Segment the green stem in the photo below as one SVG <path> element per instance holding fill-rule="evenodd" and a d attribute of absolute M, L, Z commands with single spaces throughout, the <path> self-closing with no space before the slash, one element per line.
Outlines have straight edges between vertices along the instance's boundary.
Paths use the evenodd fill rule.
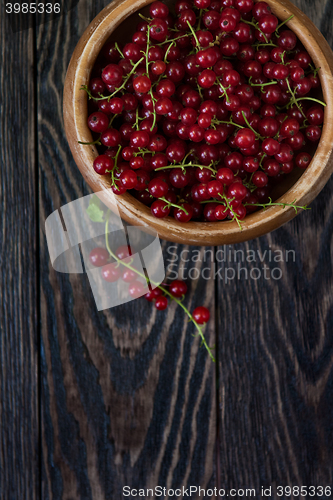
<path fill-rule="evenodd" d="M 139 13 L 138 15 L 145 21 L 149 23 L 153 20 L 150 18 L 145 17 L 143 14 Z"/>
<path fill-rule="evenodd" d="M 137 132 L 139 129 L 139 109 L 137 106 L 136 111 L 136 118 L 135 125 Z"/>
<path fill-rule="evenodd" d="M 173 296 L 166 288 L 151 280 L 145 275 L 132 266 L 119 259 L 112 251 L 109 244 L 108 235 L 108 230 L 110 211 L 109 209 L 106 216 L 105 229 L 105 240 L 106 248 L 110 256 L 120 264 L 126 267 L 134 272 L 148 283 L 150 281 L 151 284 L 158 288 L 166 295 L 172 300 L 174 300 L 184 311 L 189 318 L 190 321 L 194 324 L 196 329 L 202 340 L 202 343 L 205 347 L 214 363 L 215 359 L 212 353 L 212 349 L 208 345 L 201 327 L 194 319 L 192 315 L 188 309 L 184 305 L 181 300 Z"/>
<path fill-rule="evenodd" d="M 276 48 L 279 46 L 273 43 L 274 42 L 270 42 L 268 43 L 262 43 L 256 44 L 253 46 L 257 48 L 262 47 L 272 47 Z"/>
<path fill-rule="evenodd" d="M 255 23 L 251 21 L 247 21 L 242 18 L 241 17 L 241 21 L 244 23 L 252 26 L 260 32 L 263 36 L 266 43 L 268 43 L 268 40 L 266 36 L 259 27 L 258 23 Z"/>
<path fill-rule="evenodd" d="M 326 103 L 323 102 L 315 98 L 308 97 L 304 97 L 302 98 L 297 98 L 296 101 L 297 102 L 304 100 L 310 100 L 316 102 L 325 107 L 327 106 Z"/>
<path fill-rule="evenodd" d="M 109 121 L 109 128 L 110 128 L 114 120 L 118 115 L 119 114 L 116 114 L 112 115 Z"/>
<path fill-rule="evenodd" d="M 117 42 L 115 42 L 115 47 L 118 51 L 123 59 L 124 59 L 124 57 L 123 53 L 120 48 Z"/>
<path fill-rule="evenodd" d="M 265 153 L 264 153 L 261 158 L 259 164 L 259 168 L 262 168 L 262 165 L 264 160 L 268 155 Z"/>
<path fill-rule="evenodd" d="M 306 117 L 301 107 L 298 103 L 295 97 L 295 91 L 294 93 L 290 85 L 289 79 L 287 76 L 286 80 L 288 88 L 288 90 L 292 97 L 290 102 L 289 103 L 286 107 L 286 108 L 290 108 L 294 103 L 300 111 L 304 118 L 306 119 Z"/>
<path fill-rule="evenodd" d="M 101 135 L 100 136 L 100 137 L 94 141 L 90 142 L 84 142 L 78 141 L 79 144 L 84 145 L 101 145 L 100 139 Z"/>
<path fill-rule="evenodd" d="M 165 53 L 164 60 L 164 61 L 167 65 L 167 62 L 168 64 L 167 57 L 169 53 L 169 52 L 174 45 L 176 45 L 176 43 L 175 42 L 171 42 L 168 48 Z"/>
<path fill-rule="evenodd" d="M 250 128 L 252 130 L 256 137 L 262 140 L 264 140 L 264 139 L 259 133 L 254 130 L 254 129 L 249 123 L 244 112 L 245 111 L 242 111 L 242 115 L 249 129 Z"/>
<path fill-rule="evenodd" d="M 268 86 L 274 84 L 278 84 L 278 82 L 276 81 L 272 81 L 265 83 L 259 84 L 261 83 L 257 84 L 252 83 L 252 76 L 251 78 L 250 76 L 249 81 L 250 86 L 255 87 L 263 87 Z"/>
<path fill-rule="evenodd" d="M 188 27 L 189 25 L 190 30 L 192 33 L 196 42 L 196 46 L 199 50 L 200 46 L 198 39 L 194 30 L 189 21 L 187 21 Z"/>
<path fill-rule="evenodd" d="M 88 93 L 89 97 L 96 101 L 101 100 L 107 99 L 109 103 L 111 98 L 124 88 L 129 79 L 132 75 L 137 67 L 144 59 L 144 57 L 143 57 L 133 65 L 133 67 L 131 71 L 126 77 L 123 82 L 121 86 L 116 89 L 112 94 L 108 96 L 104 96 L 100 94 L 102 96 L 99 98 L 97 98 L 92 95 L 87 86 L 83 85 L 81 86 L 81 90 L 85 90 Z"/>
<path fill-rule="evenodd" d="M 308 210 L 311 208 L 306 206 L 308 205 L 302 206 L 295 205 L 296 199 L 294 202 L 290 203 L 285 203 L 273 202 L 271 198 L 269 198 L 269 202 L 265 204 L 255 203 L 244 203 L 244 206 L 249 206 L 247 205 L 261 207 L 265 210 L 267 207 L 274 206 L 282 206 L 283 208 L 287 207 L 291 207 L 295 209 L 296 214 L 298 213 L 297 210 L 299 209 Z"/>
<path fill-rule="evenodd" d="M 278 37 L 278 32 L 282 26 L 289 22 L 294 16 L 295 15 L 291 15 L 290 17 L 278 25 L 276 29 L 275 33 Z"/>
<path fill-rule="evenodd" d="M 223 91 L 223 95 L 221 96 L 219 97 L 221 97 L 225 96 L 228 103 L 230 102 L 230 99 L 228 94 L 227 93 L 227 89 L 231 88 L 229 87 L 225 88 L 219 80 L 218 84 Z"/>
<path fill-rule="evenodd" d="M 175 208 L 181 209 L 187 216 L 188 214 L 188 213 L 186 209 L 183 206 L 175 204 L 170 202 L 164 197 L 157 198 L 165 202 L 167 207 L 171 207 L 171 206 Z"/>
<path fill-rule="evenodd" d="M 243 230 L 239 217 L 235 213 L 233 210 L 233 209 L 230 204 L 231 203 L 229 202 L 234 200 L 229 200 L 226 195 L 227 194 L 219 194 L 219 195 L 225 202 L 226 207 L 229 209 L 233 216 L 233 221 L 235 220 L 237 223 L 241 231 Z"/>
<path fill-rule="evenodd" d="M 212 120 L 212 124 L 215 125 L 221 124 L 232 125 L 241 129 L 244 129 L 245 127 L 233 122 L 232 120 L 230 121 L 214 120 Z"/>
<path fill-rule="evenodd" d="M 180 39 L 186 36 L 190 36 L 192 34 L 190 33 L 183 33 L 182 35 L 172 39 L 168 39 L 163 42 L 159 43 L 159 45 L 163 45 L 163 44 L 171 42 L 175 42 Z"/>
<path fill-rule="evenodd" d="M 145 148 L 139 148 L 139 151 L 133 153 L 134 158 L 135 157 L 140 156 L 145 156 L 145 154 L 151 154 L 153 156 L 157 153 L 154 151 L 150 151 L 149 149 Z"/>
<path fill-rule="evenodd" d="M 114 171 L 117 170 L 117 166 L 118 160 L 119 155 L 122 148 L 122 145 L 119 145 L 116 155 L 114 158 L 114 165 L 111 171 L 110 170 L 111 176 L 111 185 L 117 187 L 114 176 Z"/>
<path fill-rule="evenodd" d="M 213 164 L 211 164 L 208 166 L 206 166 L 198 164 L 194 164 L 191 162 L 190 162 L 187 164 L 169 165 L 164 167 L 160 167 L 155 170 L 156 171 L 168 169 L 179 168 L 184 169 L 187 167 L 196 167 L 202 169 L 200 170 L 207 169 L 212 170 L 213 174 L 216 174 L 216 170 L 210 166 Z"/>
<path fill-rule="evenodd" d="M 200 30 L 201 22 L 202 15 L 203 11 L 203 9 L 200 9 L 199 12 L 199 18 L 197 27 L 197 31 L 199 31 Z"/>

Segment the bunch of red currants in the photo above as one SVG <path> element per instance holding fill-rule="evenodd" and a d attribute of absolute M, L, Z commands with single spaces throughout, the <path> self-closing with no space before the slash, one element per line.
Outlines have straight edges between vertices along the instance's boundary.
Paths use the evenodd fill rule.
<path fill-rule="evenodd" d="M 178 303 L 184 297 L 187 292 L 187 286 L 185 282 L 177 279 L 173 281 L 168 285 L 158 286 L 153 289 L 150 287 L 149 292 L 144 295 L 145 289 L 141 274 L 127 260 L 132 254 L 131 246 L 123 245 L 117 248 L 112 261 L 109 252 L 104 247 L 96 247 L 89 253 L 89 261 L 93 266 L 101 268 L 101 274 L 103 279 L 109 283 L 114 283 L 120 280 L 128 284 L 128 293 L 134 299 L 143 296 L 150 302 L 154 302 L 157 310 L 165 310 L 168 305 L 168 300 L 167 296 Z M 187 313 L 190 319 L 200 325 L 207 323 L 210 316 L 209 310 L 203 306 L 196 307 L 191 315 L 183 305 L 183 308 Z"/>
<path fill-rule="evenodd" d="M 123 46 L 112 40 L 105 45 L 95 66 L 87 91 L 93 106 L 88 121 L 89 128 L 98 135 L 94 141 L 101 153 L 92 166 L 99 175 L 109 175 L 113 192 L 120 195 L 129 190 L 139 201 L 148 206 L 155 217 L 161 218 L 171 215 L 180 222 L 195 220 L 212 222 L 230 219 L 239 221 L 268 202 L 272 188 L 295 168 L 307 169 L 321 135 L 325 104 L 320 99 L 320 80 L 311 58 L 293 32 L 286 28 L 287 21 L 280 23 L 267 3 L 250 0 L 176 0 L 172 15 L 164 3 L 156 1 L 149 6 L 150 18 L 141 17 L 131 41 Z"/>

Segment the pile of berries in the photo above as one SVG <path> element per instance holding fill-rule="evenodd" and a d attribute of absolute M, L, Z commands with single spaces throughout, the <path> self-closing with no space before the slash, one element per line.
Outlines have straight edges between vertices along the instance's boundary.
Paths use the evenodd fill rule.
<path fill-rule="evenodd" d="M 310 164 L 313 152 L 321 136 L 325 105 L 320 99 L 320 79 L 310 57 L 294 33 L 278 20 L 267 3 L 250 0 L 176 0 L 173 13 L 159 0 L 150 5 L 150 18 L 141 17 L 131 41 L 123 46 L 112 40 L 105 45 L 97 61 L 88 87 L 83 87 L 88 93 L 92 107 L 88 122 L 89 129 L 98 135 L 94 141 L 101 153 L 94 161 L 93 167 L 98 174 L 110 176 L 113 193 L 121 195 L 129 190 L 137 199 L 150 208 L 153 215 L 159 218 L 171 215 L 180 222 L 199 221 L 243 220 L 246 215 L 269 203 L 272 188 L 296 167 L 304 169 Z"/>
<path fill-rule="evenodd" d="M 106 248 L 100 247 L 96 247 L 90 252 L 89 257 L 90 262 L 93 266 L 101 268 L 101 274 L 103 279 L 109 283 L 114 283 L 120 280 L 128 284 L 128 293 L 134 299 L 143 296 L 145 290 L 143 276 L 127 260 L 132 254 L 131 246 L 123 245 L 116 250 L 115 254 L 110 253 Z M 149 302 L 154 302 L 157 310 L 165 310 L 168 305 L 168 297 L 178 303 L 180 303 L 187 292 L 187 286 L 185 282 L 180 280 L 174 280 L 168 285 L 158 286 L 153 289 L 149 286 L 150 291 L 144 295 Z M 182 307 L 189 317 L 194 323 L 202 336 L 202 332 L 200 326 L 208 322 L 210 315 L 209 310 L 203 306 L 198 306 L 191 314 L 183 304 Z"/>

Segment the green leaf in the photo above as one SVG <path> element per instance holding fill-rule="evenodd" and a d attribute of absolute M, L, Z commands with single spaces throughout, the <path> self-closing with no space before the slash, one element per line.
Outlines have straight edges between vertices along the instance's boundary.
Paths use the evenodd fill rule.
<path fill-rule="evenodd" d="M 94 222 L 105 222 L 104 218 L 104 214 L 103 210 L 101 210 L 100 206 L 101 202 L 97 195 L 93 195 L 89 203 L 89 205 L 86 211 L 90 219 Z"/>

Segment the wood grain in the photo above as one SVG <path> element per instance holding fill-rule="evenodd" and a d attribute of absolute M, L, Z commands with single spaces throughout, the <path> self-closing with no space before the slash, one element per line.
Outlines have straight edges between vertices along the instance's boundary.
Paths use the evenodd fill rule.
<path fill-rule="evenodd" d="M 31 31 L 8 35 L 5 16 L 1 18 L 1 158 L 0 197 L 1 201 L 0 314 L 1 341 L 0 416 L 0 500 L 122 499 L 121 490 L 126 483 L 134 487 L 197 485 L 203 487 L 246 488 L 275 485 L 329 485 L 333 481 L 332 419 L 333 411 L 332 274 L 333 184 L 331 180 L 307 212 L 271 235 L 229 248 L 238 251 L 235 262 L 219 263 L 221 252 L 215 256 L 221 275 L 215 300 L 213 279 L 191 280 L 187 304 L 192 308 L 202 303 L 217 311 L 217 323 L 212 320 L 206 333 L 211 344 L 218 340 L 219 376 L 216 384 L 215 368 L 176 306 L 158 314 L 144 299 L 111 310 L 97 312 L 86 275 L 61 275 L 51 268 L 45 239 L 44 224 L 46 217 L 64 204 L 89 192 L 73 161 L 63 132 L 62 109 L 62 88 L 68 61 L 82 31 L 106 3 L 81 1 L 67 16 L 38 27 L 36 40 Z M 325 34 L 331 46 L 333 9 L 330 0 L 297 0 L 297 4 Z M 268 265 L 268 276 L 276 267 L 283 271 L 282 279 L 245 280 L 245 271 Z M 219 462 L 214 466 L 216 428 L 215 383 L 219 390 Z M 291 253 L 288 262 L 270 261 L 269 250 L 295 251 L 295 262 Z M 193 257 L 196 249 L 163 244 L 165 258 L 188 249 Z M 227 266 L 237 272 L 238 261 L 243 269 L 241 279 L 222 281 Z M 37 46 L 38 103 L 34 104 L 34 42 Z M 35 116 L 38 120 L 39 172 L 35 171 Z M 246 250 L 261 251 L 255 262 L 241 262 Z M 35 195 L 39 194 L 39 221 L 36 217 Z M 36 229 L 40 223 L 40 245 L 36 245 Z M 39 304 L 41 338 L 37 335 Z M 201 273 L 208 263 L 195 264 Z M 41 429 L 39 425 L 38 400 L 40 400 Z M 186 262 L 185 271 L 193 267 L 193 262 Z M 37 274 L 36 256 L 40 266 Z"/>
<path fill-rule="evenodd" d="M 0 106 L 0 201 L 1 205 L 0 228 L 0 327 L 1 335 L 0 350 L 0 499 L 10 499 L 17 498 L 28 500 L 39 498 L 38 397 L 38 343 L 37 316 L 38 304 L 36 265 L 35 168 L 35 125 L 33 55 L 33 31 L 28 30 L 12 34 L 5 13 L 0 18 L 1 55 L 0 76 L 1 91 Z"/>
<path fill-rule="evenodd" d="M 44 226 L 46 217 L 61 206 L 88 193 L 86 185 L 73 160 L 64 134 L 61 103 L 66 68 L 75 45 L 84 28 L 103 6 L 102 2 L 89 3 L 83 1 L 67 15 L 54 23 L 38 27 L 37 59 L 38 63 L 39 159 L 40 238 L 41 310 L 42 339 L 41 343 L 42 459 L 42 499 L 121 499 L 123 486 L 141 487 L 197 485 L 202 487 L 215 482 L 213 462 L 216 439 L 216 416 L 215 367 L 179 308 L 173 305 L 165 312 L 158 312 L 143 299 L 109 310 L 97 312 L 86 275 L 65 275 L 55 272 L 51 267 L 45 239 Z M 202 302 L 214 310 L 214 283 L 203 278 L 193 283 L 186 303 L 191 309 Z M 206 333 L 210 345 L 214 344 L 215 324 L 213 319 Z M 165 258 L 176 252 L 179 256 L 184 247 L 170 248 L 164 244 Z M 197 263 L 197 269 L 208 266 L 204 263 Z"/>
<path fill-rule="evenodd" d="M 219 363 L 220 367 L 219 392 L 220 416 L 219 420 L 221 485 L 226 488 L 256 488 L 281 485 L 327 486 L 332 484 L 333 459 L 332 440 L 333 351 L 332 338 L 332 252 L 331 248 L 333 212 L 332 195 L 333 183 L 331 179 L 320 195 L 311 205 L 311 210 L 302 214 L 282 228 L 265 237 L 232 247 L 233 252 L 237 250 L 236 262 L 220 262 L 222 276 L 228 267 L 236 271 L 236 279 L 219 283 Z M 298 0 L 297 4 L 316 24 L 323 32 L 332 47 L 332 30 L 333 7 L 331 2 Z M 254 268 L 262 269 L 265 264 L 270 281 L 263 276 L 257 280 L 245 279 L 245 273 Z M 289 262 L 275 262 L 273 258 L 269 259 L 269 251 L 281 250 L 286 261 L 286 251 L 295 251 L 295 260 L 289 252 Z M 263 263 L 257 255 L 256 262 L 242 262 L 242 254 L 249 256 L 248 250 L 259 251 L 263 259 Z M 278 280 L 272 279 L 271 272 L 277 267 L 281 269 L 282 277 Z M 237 279 L 238 265 L 246 269 L 241 272 L 241 279 Z M 279 498 L 275 491 L 271 498 Z"/>

